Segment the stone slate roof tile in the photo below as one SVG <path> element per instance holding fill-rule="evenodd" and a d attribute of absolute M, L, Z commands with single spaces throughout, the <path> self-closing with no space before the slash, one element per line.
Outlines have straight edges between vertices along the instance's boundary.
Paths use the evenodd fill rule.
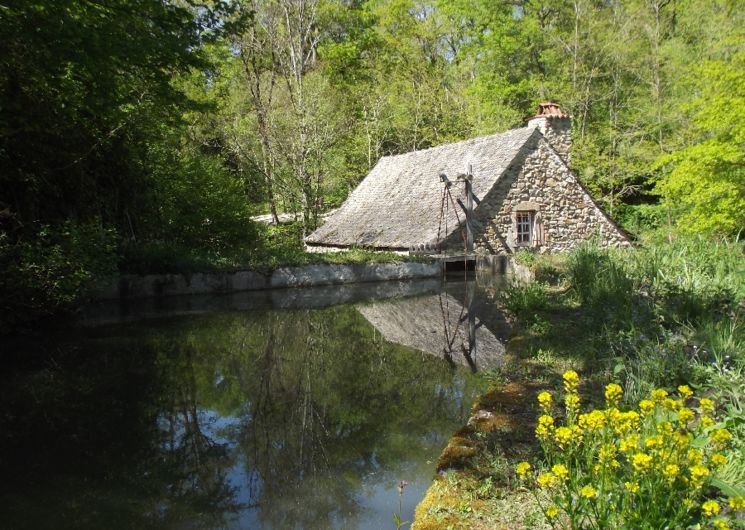
<path fill-rule="evenodd" d="M 354 246 L 391 249 L 406 249 L 426 244 L 435 246 L 438 239 L 443 240 L 457 229 L 466 216 L 455 201 L 464 197 L 463 184 L 454 182 L 451 192 L 455 207 L 449 202 L 442 216 L 443 187 L 439 175 L 445 172 L 451 181 L 464 172 L 468 163 L 472 165 L 474 194 L 478 202 L 484 198 L 533 134 L 541 134 L 535 129 L 526 127 L 497 134 L 398 155 L 383 157 L 337 211 L 318 229 L 306 238 L 306 242 L 313 245 L 324 245 L 341 247 Z"/>

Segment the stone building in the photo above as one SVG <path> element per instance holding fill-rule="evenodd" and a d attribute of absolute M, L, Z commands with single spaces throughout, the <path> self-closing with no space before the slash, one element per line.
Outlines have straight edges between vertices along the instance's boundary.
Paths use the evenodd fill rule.
<path fill-rule="evenodd" d="M 569 168 L 571 141 L 571 119 L 556 104 L 544 103 L 525 127 L 501 133 L 394 156 L 383 157 L 337 211 L 317 230 L 305 239 L 309 247 L 342 248 L 351 247 L 403 251 L 412 250 L 451 253 L 463 252 L 466 245 L 467 180 L 471 181 L 473 205 L 470 216 L 474 248 L 477 254 L 508 254 L 522 248 L 543 252 L 564 251 L 591 237 L 603 246 L 625 246 L 630 244 L 628 235 L 601 209 Z"/>

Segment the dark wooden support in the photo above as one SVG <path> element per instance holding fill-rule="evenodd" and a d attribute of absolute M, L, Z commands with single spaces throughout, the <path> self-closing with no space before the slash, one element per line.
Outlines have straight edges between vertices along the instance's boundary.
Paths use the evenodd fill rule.
<path fill-rule="evenodd" d="M 473 254 L 474 250 L 473 221 L 472 222 L 473 212 L 473 199 L 472 182 L 473 178 L 472 169 L 472 165 L 468 164 L 465 180 L 466 196 L 466 216 L 467 238 L 467 243 L 466 254 Z"/>

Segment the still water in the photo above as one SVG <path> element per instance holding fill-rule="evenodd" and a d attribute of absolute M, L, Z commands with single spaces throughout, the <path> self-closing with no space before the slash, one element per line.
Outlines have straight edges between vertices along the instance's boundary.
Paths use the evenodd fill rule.
<path fill-rule="evenodd" d="M 437 458 L 452 433 L 467 420 L 472 402 L 488 384 L 484 372 L 501 362 L 505 326 L 489 295 L 494 292 L 475 283 L 422 281 L 237 294 L 219 297 L 182 297 L 128 305 L 100 305 L 88 307 L 79 325 L 39 338 L 8 343 L 5 355 L 14 366 L 3 374 L 0 420 L 0 528 L 376 529 L 394 527 L 392 514 L 400 509 L 402 521 L 411 521 L 415 507 L 430 484 Z M 401 499 L 397 490 L 401 479 L 408 482 Z"/>

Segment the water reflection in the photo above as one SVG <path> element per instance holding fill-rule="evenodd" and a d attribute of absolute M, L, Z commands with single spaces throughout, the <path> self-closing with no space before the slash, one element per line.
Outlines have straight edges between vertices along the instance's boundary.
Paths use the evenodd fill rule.
<path fill-rule="evenodd" d="M 474 373 L 480 370 L 494 368 L 501 364 L 505 350 L 504 344 L 493 334 L 477 316 L 472 306 L 475 291 L 471 288 L 466 291 L 464 300 L 459 301 L 453 296 L 443 292 L 433 295 L 392 302 L 381 302 L 359 307 L 361 314 L 389 341 L 411 347 L 430 354 L 451 363 L 468 367 Z"/>
<path fill-rule="evenodd" d="M 0 520 L 9 528 L 392 528 L 391 512 L 398 508 L 397 482 L 404 478 L 411 483 L 404 496 L 404 520 L 412 520 L 413 509 L 430 482 L 434 461 L 452 432 L 466 419 L 471 402 L 483 388 L 482 380 L 464 369 L 412 348 L 429 351 L 376 330 L 375 317 L 396 312 L 396 325 L 382 324 L 401 333 L 416 332 L 416 321 L 406 329 L 403 315 L 415 313 L 424 325 L 436 299 L 452 308 L 452 317 L 444 320 L 453 353 L 471 333 L 477 340 L 475 349 L 465 347 L 478 366 L 485 346 L 496 349 L 498 342 L 478 317 L 465 318 L 460 295 L 442 294 L 372 304 L 331 306 L 319 309 L 296 308 L 303 303 L 285 303 L 295 309 L 269 309 L 263 301 L 244 311 L 212 311 L 192 306 L 193 314 L 88 328 L 50 340 L 14 345 L 18 370 L 4 376 L 3 413 L 0 417 L 0 472 L 9 479 L 0 488 Z M 348 300 L 365 299 L 348 291 Z"/>

